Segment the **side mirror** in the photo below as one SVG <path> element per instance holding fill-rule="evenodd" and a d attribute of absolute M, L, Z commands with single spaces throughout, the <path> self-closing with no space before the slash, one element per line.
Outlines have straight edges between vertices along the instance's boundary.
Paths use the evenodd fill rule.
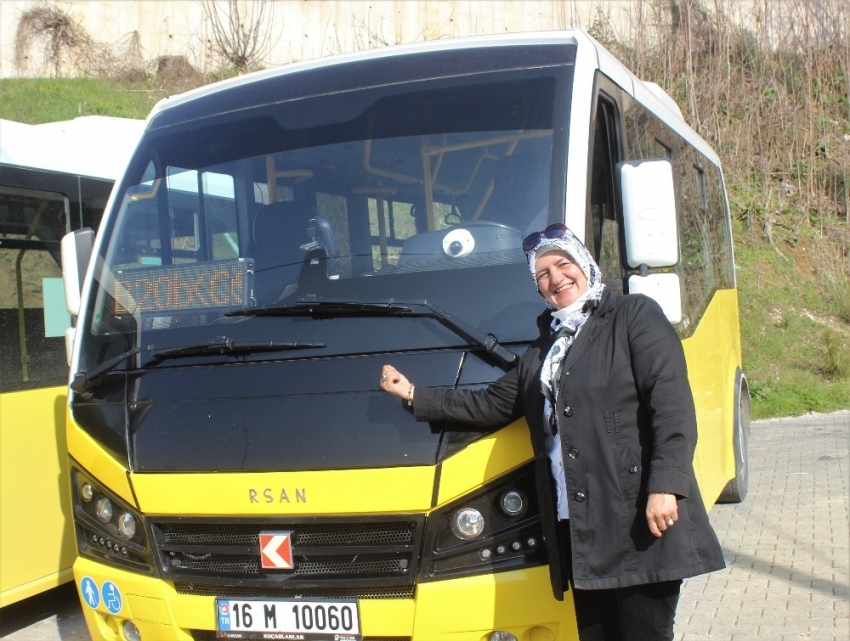
<path fill-rule="evenodd" d="M 679 251 L 674 182 L 672 164 L 667 160 L 624 161 L 618 165 L 620 176 L 627 261 L 630 267 L 635 268 L 645 265 L 649 268 L 670 267 L 679 262 Z"/>
<path fill-rule="evenodd" d="M 94 232 L 91 228 L 84 228 L 67 234 L 61 239 L 61 265 L 67 310 L 71 316 L 78 317 L 80 310 L 82 285 L 93 250 Z"/>
<path fill-rule="evenodd" d="M 629 293 L 645 294 L 658 302 L 662 308 L 670 324 L 679 324 L 682 320 L 681 291 L 679 275 L 672 273 L 657 273 L 646 276 L 634 275 L 629 277 L 628 283 Z"/>
<path fill-rule="evenodd" d="M 679 249 L 674 179 L 672 165 L 668 159 L 623 162 L 618 165 L 623 206 L 624 230 L 627 260 L 629 267 L 640 270 L 638 274 L 630 275 L 628 281 L 628 292 L 648 295 L 659 303 L 669 321 L 673 324 L 682 322 L 681 284 L 678 274 L 669 271 L 652 273 L 650 269 L 674 267 L 679 261 Z"/>

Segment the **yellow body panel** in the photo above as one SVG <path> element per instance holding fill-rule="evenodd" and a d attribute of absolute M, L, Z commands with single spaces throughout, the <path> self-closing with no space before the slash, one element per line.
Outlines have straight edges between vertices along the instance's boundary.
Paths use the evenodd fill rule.
<path fill-rule="evenodd" d="M 104 451 L 100 445 L 74 422 L 69 410 L 67 420 L 67 438 L 68 452 L 82 467 L 96 478 L 110 490 L 132 505 L 136 504 L 128 479 L 128 473 L 125 467 Z"/>
<path fill-rule="evenodd" d="M 484 641 L 493 630 L 508 630 L 522 641 L 577 640 L 572 602 L 569 592 L 563 602 L 553 599 L 547 567 L 538 568 L 418 584 L 415 599 L 380 600 L 361 600 L 359 604 L 362 633 L 366 637 L 408 637 L 427 640 Z M 124 620 L 132 620 L 142 633 L 142 638 L 152 638 L 161 641 L 188 641 L 192 639 L 190 630 L 213 630 L 215 625 L 215 597 L 179 595 L 168 583 L 80 558 L 75 564 L 73 573 L 79 590 L 83 577 L 90 577 L 101 590 L 106 581 L 114 582 L 122 594 L 122 608 L 115 614 L 109 613 L 101 596 L 97 607 L 92 608 L 82 599 L 82 606 L 90 633 L 95 640 L 116 641 L 121 638 L 116 632 Z"/>
<path fill-rule="evenodd" d="M 697 478 L 705 504 L 710 507 L 716 500 L 729 480 L 735 476 L 734 450 L 732 441 L 735 409 L 735 390 L 736 372 L 741 366 L 741 355 L 737 290 L 719 290 L 714 296 L 693 335 L 683 341 L 691 385 L 694 396 L 698 426 L 698 441 L 694 463 Z"/>
<path fill-rule="evenodd" d="M 0 529 L 0 608 L 71 580 L 75 555 L 65 435 L 66 394 L 64 386 L 0 394 Z"/>
<path fill-rule="evenodd" d="M 422 512 L 429 509 L 433 491 L 434 467 L 406 467 L 377 469 L 291 472 L 246 473 L 152 474 L 133 474 L 131 478 L 140 509 L 146 513 L 178 515 L 275 516 L 282 514 L 304 516 L 332 514 Z"/>
<path fill-rule="evenodd" d="M 531 459 L 532 453 L 528 427 L 524 420 L 520 420 L 484 438 L 480 439 L 443 462 L 441 474 L 437 505 L 443 505 L 470 492 L 472 482 L 482 485 Z"/>

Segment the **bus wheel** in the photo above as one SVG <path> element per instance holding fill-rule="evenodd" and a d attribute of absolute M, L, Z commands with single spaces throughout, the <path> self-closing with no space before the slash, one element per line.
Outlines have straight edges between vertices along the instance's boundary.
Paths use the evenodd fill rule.
<path fill-rule="evenodd" d="M 740 503 L 747 497 L 749 474 L 748 446 L 750 427 L 750 397 L 746 380 L 739 373 L 739 380 L 733 440 L 735 461 L 736 465 L 735 476 L 726 486 L 717 500 L 721 503 Z"/>

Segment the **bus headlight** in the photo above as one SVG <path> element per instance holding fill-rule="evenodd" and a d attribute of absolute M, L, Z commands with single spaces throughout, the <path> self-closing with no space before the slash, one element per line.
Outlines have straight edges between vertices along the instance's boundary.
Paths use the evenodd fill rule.
<path fill-rule="evenodd" d="M 131 621 L 125 620 L 122 625 L 122 629 L 124 636 L 127 641 L 141 641 L 142 638 L 141 633 L 136 625 Z"/>
<path fill-rule="evenodd" d="M 136 533 L 136 521 L 132 514 L 125 512 L 118 517 L 117 526 L 119 533 L 127 539 L 132 539 Z"/>
<path fill-rule="evenodd" d="M 108 523 L 112 520 L 113 512 L 112 504 L 109 498 L 102 496 L 97 500 L 96 507 L 96 514 L 99 520 L 104 523 Z"/>
<path fill-rule="evenodd" d="M 497 479 L 452 503 L 437 509 L 428 516 L 419 581 L 428 581 L 543 565 L 545 561 L 545 548 L 537 543 L 542 539 L 538 506 L 536 496 L 533 464 L 530 463 Z"/>
<path fill-rule="evenodd" d="M 454 513 L 451 522 L 451 526 L 452 530 L 457 537 L 466 540 L 471 540 L 480 536 L 484 530 L 485 524 L 485 519 L 477 509 L 465 507 Z"/>
<path fill-rule="evenodd" d="M 521 516 L 524 512 L 526 508 L 526 502 L 523 495 L 520 491 L 512 489 L 502 494 L 499 501 L 500 508 L 506 516 L 515 518 Z"/>
<path fill-rule="evenodd" d="M 147 574 L 156 574 L 152 551 L 148 543 L 142 515 L 120 497 L 109 491 L 89 474 L 76 467 L 72 459 L 71 464 L 71 484 L 78 549 L 80 556 L 104 563 Z"/>

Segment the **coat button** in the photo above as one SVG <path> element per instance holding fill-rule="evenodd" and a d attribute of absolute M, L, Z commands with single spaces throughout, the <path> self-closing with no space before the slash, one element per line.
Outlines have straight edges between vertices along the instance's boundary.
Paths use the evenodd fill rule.
<path fill-rule="evenodd" d="M 567 406 L 564 408 L 564 412 L 563 412 L 565 416 L 570 417 L 574 415 L 574 410 L 571 406 Z"/>
<path fill-rule="evenodd" d="M 580 492 L 576 493 L 574 497 L 577 502 L 582 502 L 584 501 L 586 497 L 584 493 Z"/>
<path fill-rule="evenodd" d="M 573 459 L 577 458 L 579 453 L 577 449 L 572 448 L 568 451 L 567 455 L 568 453 L 569 458 Z"/>
<path fill-rule="evenodd" d="M 629 469 L 629 473 L 633 474 L 637 473 L 638 469 L 638 467 L 633 465 Z"/>

